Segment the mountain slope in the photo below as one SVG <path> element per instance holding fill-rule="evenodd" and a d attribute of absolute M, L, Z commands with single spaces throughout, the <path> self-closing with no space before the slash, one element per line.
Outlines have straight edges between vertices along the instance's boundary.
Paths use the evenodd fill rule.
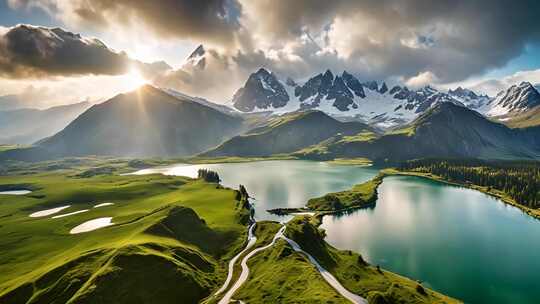
<path fill-rule="evenodd" d="M 10 144 L 30 144 L 38 140 L 52 135 L 61 130 L 88 108 L 90 107 L 90 103 L 86 102 L 81 103 L 59 106 L 43 110 L 33 109 L 21 109 L 6 111 L 0 111 L 0 142 Z"/>
<path fill-rule="evenodd" d="M 511 127 L 517 127 L 521 128 L 525 127 L 536 126 L 540 124 L 540 93 L 537 88 L 532 85 L 528 82 L 522 82 L 518 85 L 513 85 L 507 89 L 500 92 L 492 101 L 479 109 L 487 115 Z"/>
<path fill-rule="evenodd" d="M 206 99 L 198 97 L 194 97 L 177 91 L 173 89 L 167 88 L 162 88 L 165 92 L 177 98 L 184 100 L 189 100 L 203 105 L 209 107 L 226 114 L 233 115 L 238 115 L 239 113 L 235 111 L 231 108 L 225 105 L 220 104 L 212 102 Z"/>
<path fill-rule="evenodd" d="M 218 144 L 224 139 L 235 134 L 241 126 L 241 120 L 195 102 L 185 99 L 181 100 L 151 86 L 144 86 L 137 90 L 126 94 L 121 94 L 101 104 L 91 107 L 63 130 L 50 138 L 44 140 L 39 143 L 40 147 L 59 155 L 93 155 L 144 156 L 166 156 L 195 154 Z"/>
<path fill-rule="evenodd" d="M 369 127 L 364 124 L 356 122 L 340 122 L 319 111 L 310 111 L 288 115 L 274 119 L 267 125 L 251 130 L 247 134 L 234 137 L 216 148 L 203 154 L 205 156 L 265 156 L 282 153 L 289 153 L 320 142 L 339 133 L 350 135 L 369 130 Z"/>
<path fill-rule="evenodd" d="M 522 113 L 517 114 L 510 117 L 503 118 L 503 122 L 507 125 L 513 128 L 523 128 L 536 126 L 540 126 L 540 105 L 533 108 Z"/>
<path fill-rule="evenodd" d="M 431 109 L 418 118 L 408 127 L 389 133 L 377 138 L 360 138 L 335 137 L 319 146 L 311 147 L 298 153 L 298 155 L 311 158 L 348 157 L 365 157 L 375 160 L 401 160 L 428 157 L 465 157 L 488 158 L 540 158 L 540 128 L 511 129 L 504 125 L 487 120 L 480 114 L 467 108 L 449 103 L 443 103 Z"/>

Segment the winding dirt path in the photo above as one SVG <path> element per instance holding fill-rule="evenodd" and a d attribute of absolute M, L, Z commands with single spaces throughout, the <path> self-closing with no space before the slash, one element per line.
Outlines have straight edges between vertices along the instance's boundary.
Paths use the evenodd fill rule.
<path fill-rule="evenodd" d="M 218 295 L 225 291 L 229 284 L 232 279 L 234 270 L 234 266 L 239 257 L 241 256 L 255 244 L 257 239 L 253 232 L 256 223 L 254 223 L 249 227 L 248 234 L 248 242 L 245 248 L 239 253 L 230 260 L 228 267 L 228 274 L 226 280 L 223 285 L 214 295 Z"/>
<path fill-rule="evenodd" d="M 302 249 L 299 244 L 285 236 L 284 232 L 287 226 L 283 225 L 275 235 L 271 243 L 253 250 L 242 259 L 241 263 L 242 271 L 238 279 L 217 304 L 228 304 L 237 290 L 247 281 L 249 274 L 249 268 L 247 264 L 249 259 L 258 253 L 273 246 L 278 239 L 283 239 L 297 252 L 304 254 L 308 259 L 317 269 L 327 283 L 331 286 L 342 296 L 351 302 L 357 304 L 368 304 L 368 301 L 364 298 L 347 290 L 332 274 L 320 265 L 314 257 Z M 234 265 L 237 259 L 255 243 L 256 239 L 252 230 L 255 224 L 250 227 L 248 240 L 248 245 L 243 251 L 233 258 L 229 264 L 229 273 L 226 281 L 222 287 L 214 294 L 217 295 L 224 291 L 230 282 L 232 276 Z M 249 245 L 251 241 L 253 244 Z"/>
<path fill-rule="evenodd" d="M 330 285 L 341 295 L 353 303 L 358 304 L 368 304 L 368 301 L 364 298 L 356 294 L 352 293 L 345 288 L 341 284 L 333 275 L 320 265 L 314 257 L 305 251 L 301 249 L 298 243 L 282 235 L 281 238 L 288 242 L 291 246 L 297 252 L 303 253 L 316 268 L 327 282 Z"/>
<path fill-rule="evenodd" d="M 242 271 L 238 279 L 235 283 L 218 303 L 219 304 L 228 304 L 234 294 L 242 285 L 247 279 L 249 275 L 249 268 L 247 264 L 248 260 L 259 252 L 271 247 L 274 245 L 278 238 L 282 237 L 284 231 L 286 227 L 284 225 L 276 234 L 273 239 L 272 242 L 264 246 L 255 249 L 245 256 L 241 263 Z"/>

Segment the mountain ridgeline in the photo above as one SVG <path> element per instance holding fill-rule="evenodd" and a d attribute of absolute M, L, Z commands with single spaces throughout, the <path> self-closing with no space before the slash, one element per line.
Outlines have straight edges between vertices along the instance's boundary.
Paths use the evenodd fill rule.
<path fill-rule="evenodd" d="M 540 157 L 540 127 L 533 127 L 521 129 L 512 129 L 502 124 L 490 121 L 478 113 L 467 108 L 449 103 L 442 103 L 426 112 L 408 126 L 378 137 L 355 137 L 337 136 L 318 145 L 302 150 L 296 154 L 300 156 L 310 158 L 322 159 L 336 157 L 366 157 L 378 161 L 388 160 L 395 161 L 428 157 L 506 159 L 534 159 Z"/>
<path fill-rule="evenodd" d="M 93 106 L 80 115 L 62 130 L 30 147 L 0 152 L 0 160 L 41 160 L 69 156 L 100 155 L 133 157 L 216 156 L 269 156 L 277 154 L 293 154 L 301 158 L 322 159 L 349 157 L 364 157 L 374 160 L 396 161 L 427 157 L 465 157 L 511 159 L 535 159 L 540 157 L 539 128 L 540 94 L 534 86 L 526 82 L 512 86 L 492 98 L 460 87 L 445 93 L 429 86 L 414 90 L 401 86 L 391 86 L 373 81 L 363 81 L 345 71 L 338 75 L 328 71 L 316 75 L 301 83 L 288 78 L 284 81 L 274 73 L 262 68 L 249 76 L 244 86 L 237 91 L 230 105 L 216 104 L 202 98 L 189 96 L 171 89 L 161 89 L 146 85 L 132 92 L 118 95 L 105 102 Z M 200 47 L 190 58 L 197 69 L 204 69 L 204 48 Z M 14 130 L 7 123 L 1 130 Z"/>
<path fill-rule="evenodd" d="M 513 120 L 514 116 L 519 115 L 540 107 L 540 94 L 534 86 L 527 82 L 512 86 L 500 92 L 494 99 L 460 87 L 446 92 L 440 91 L 430 86 L 417 89 L 410 89 L 405 86 L 396 85 L 389 87 L 385 82 L 367 81 L 362 82 L 354 75 L 345 71 L 340 74 L 334 74 L 331 70 L 316 75 L 301 84 L 289 78 L 285 79 L 263 68 L 250 75 L 243 87 L 236 92 L 232 100 L 232 106 L 239 111 L 246 113 L 264 112 L 276 114 L 282 114 L 296 111 L 319 110 L 335 117 L 344 117 L 351 118 L 368 123 L 377 127 L 386 128 L 399 126 L 409 123 L 427 110 L 441 103 L 449 102 L 469 108 L 489 117 L 495 117 L 505 122 Z"/>
<path fill-rule="evenodd" d="M 117 96 L 101 104 L 93 106 L 77 118 L 63 130 L 55 135 L 40 142 L 39 147 L 59 156 L 96 155 L 135 156 L 180 156 L 198 153 L 218 144 L 225 139 L 237 133 L 243 124 L 239 118 L 230 116 L 211 108 L 192 101 L 179 99 L 151 86 L 144 86 L 135 91 Z"/>
<path fill-rule="evenodd" d="M 251 156 L 269 156 L 275 154 L 290 153 L 311 145 L 316 144 L 322 141 L 338 134 L 351 135 L 372 129 L 363 123 L 355 122 L 341 122 L 319 111 L 308 111 L 299 113 L 287 115 L 273 119 L 267 125 L 253 129 L 246 134 L 234 137 L 214 149 L 202 154 L 204 156 L 240 156 L 244 157 Z"/>

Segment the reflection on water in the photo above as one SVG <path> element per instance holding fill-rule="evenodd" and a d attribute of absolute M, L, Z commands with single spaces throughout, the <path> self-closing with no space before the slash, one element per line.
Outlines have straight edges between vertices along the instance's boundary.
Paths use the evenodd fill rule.
<path fill-rule="evenodd" d="M 282 221 L 287 218 L 267 213 L 266 210 L 283 207 L 303 207 L 308 199 L 328 193 L 347 189 L 355 184 L 367 181 L 376 175 L 378 170 L 368 167 L 333 165 L 321 162 L 301 161 L 264 161 L 261 162 L 217 164 L 187 165 L 183 164 L 160 168 L 147 169 L 136 172 L 136 174 L 163 173 L 163 174 L 196 177 L 198 169 L 205 168 L 218 172 L 225 186 L 237 189 L 239 184 L 245 185 L 250 195 L 254 197 L 255 214 L 256 220 L 273 220 Z"/>
<path fill-rule="evenodd" d="M 379 198 L 375 208 L 368 210 L 359 210 L 348 216 L 324 218 L 322 227 L 327 230 L 327 240 L 336 247 L 358 251 L 370 262 L 413 278 L 425 281 L 426 285 L 470 303 L 538 303 L 540 263 L 538 256 L 540 252 L 540 222 L 525 215 L 518 209 L 504 204 L 498 200 L 476 191 L 446 185 L 415 177 L 391 177 L 385 179 L 379 190 Z"/>

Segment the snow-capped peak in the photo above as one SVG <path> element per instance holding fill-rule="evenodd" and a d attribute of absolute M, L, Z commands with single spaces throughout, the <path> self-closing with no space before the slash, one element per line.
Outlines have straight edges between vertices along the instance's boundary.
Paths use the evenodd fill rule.
<path fill-rule="evenodd" d="M 204 46 L 201 44 L 194 50 L 186 60 L 185 64 L 184 62 L 183 68 L 194 69 L 204 69 L 206 65 L 206 52 Z"/>
<path fill-rule="evenodd" d="M 289 100 L 289 95 L 282 84 L 274 74 L 263 68 L 260 68 L 257 72 L 250 75 L 244 87 L 240 88 L 235 94 L 232 102 L 234 107 L 238 110 L 244 112 L 249 112 L 284 107 Z"/>
<path fill-rule="evenodd" d="M 334 116 L 354 118 L 373 123 L 381 127 L 388 127 L 409 122 L 425 110 L 442 102 L 462 103 L 448 94 L 440 92 L 429 86 L 416 91 L 410 90 L 406 87 L 395 86 L 390 90 L 384 81 L 380 85 L 375 81 L 360 82 L 355 76 L 345 71 L 340 74 L 335 74 L 329 70 L 311 77 L 305 83 L 297 83 L 291 79 L 281 80 L 268 70 L 261 68 L 250 76 L 243 87 L 237 91 L 233 98 L 233 107 L 242 112 L 271 112 L 275 114 L 281 114 L 294 111 L 301 111 L 311 109 L 317 109 Z"/>
<path fill-rule="evenodd" d="M 448 95 L 455 99 L 459 101 L 464 105 L 469 108 L 477 110 L 482 111 L 491 100 L 488 96 L 484 95 L 479 95 L 469 89 L 459 87 L 453 90 L 448 90 Z"/>
<path fill-rule="evenodd" d="M 540 94 L 532 84 L 528 82 L 522 82 L 518 85 L 513 85 L 509 88 L 498 93 L 495 99 L 490 102 L 486 111 L 485 111 L 488 116 L 499 116 L 518 113 L 526 111 L 540 105 Z"/>

